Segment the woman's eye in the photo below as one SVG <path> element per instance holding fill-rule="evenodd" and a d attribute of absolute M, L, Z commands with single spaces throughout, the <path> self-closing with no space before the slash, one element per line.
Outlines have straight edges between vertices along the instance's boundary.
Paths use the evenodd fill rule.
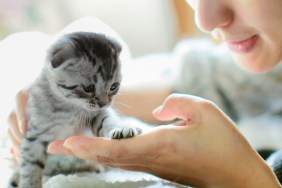
<path fill-rule="evenodd" d="M 110 91 L 114 91 L 118 89 L 120 85 L 119 83 L 113 83 L 110 88 Z"/>
<path fill-rule="evenodd" d="M 87 86 L 83 86 L 83 90 L 87 93 L 94 93 L 95 91 L 95 86 L 93 85 L 89 85 Z"/>

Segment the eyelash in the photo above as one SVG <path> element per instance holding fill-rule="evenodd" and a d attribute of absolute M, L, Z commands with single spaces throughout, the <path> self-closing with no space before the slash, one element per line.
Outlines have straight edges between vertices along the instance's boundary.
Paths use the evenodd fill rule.
<path fill-rule="evenodd" d="M 57 84 L 58 86 L 68 90 L 73 90 L 78 87 L 77 85 L 71 86 L 67 86 L 59 84 Z"/>

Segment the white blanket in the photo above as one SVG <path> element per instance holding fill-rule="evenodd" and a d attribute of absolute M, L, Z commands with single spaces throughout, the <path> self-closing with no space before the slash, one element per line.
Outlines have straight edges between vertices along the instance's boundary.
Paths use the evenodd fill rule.
<path fill-rule="evenodd" d="M 103 187 L 108 188 L 106 187 L 125 188 L 137 188 L 141 187 L 152 188 L 157 188 L 161 187 L 170 188 L 176 188 L 187 187 L 171 182 L 169 182 L 148 174 L 136 172 L 132 172 L 115 169 L 113 169 L 97 174 L 93 173 L 91 174 L 83 174 L 82 176 L 76 175 L 67 175 L 69 176 L 62 175 L 58 175 L 49 179 L 44 185 L 44 188 L 84 188 Z"/>
<path fill-rule="evenodd" d="M 85 173 L 66 175 L 61 174 L 50 178 L 45 181 L 43 188 L 97 188 L 134 188 L 157 188 L 161 187 L 168 188 L 177 188 L 188 187 L 172 182 L 166 181 L 149 174 L 138 172 L 134 172 L 117 169 L 108 169 L 103 172 L 99 173 Z M 0 188 L 4 188 L 8 186 L 9 179 L 13 173 L 14 167 L 11 163 L 11 158 L 8 153 L 7 149 L 0 147 L 0 171 L 1 175 Z"/>

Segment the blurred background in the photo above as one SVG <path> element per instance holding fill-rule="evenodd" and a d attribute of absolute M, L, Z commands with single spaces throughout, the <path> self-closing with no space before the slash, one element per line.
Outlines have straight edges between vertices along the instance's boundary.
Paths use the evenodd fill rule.
<path fill-rule="evenodd" d="M 68 24 L 77 19 L 86 16 L 95 16 L 105 22 L 118 32 L 129 46 L 134 57 L 140 56 L 149 53 L 162 52 L 166 52 L 172 49 L 176 43 L 181 38 L 199 34 L 194 24 L 193 17 L 193 13 L 184 0 L 94 0 L 50 0 L 46 1 L 30 0 L 0 0 L 0 40 L 12 33 L 23 31 L 39 31 L 48 34 L 53 34 L 59 31 Z"/>

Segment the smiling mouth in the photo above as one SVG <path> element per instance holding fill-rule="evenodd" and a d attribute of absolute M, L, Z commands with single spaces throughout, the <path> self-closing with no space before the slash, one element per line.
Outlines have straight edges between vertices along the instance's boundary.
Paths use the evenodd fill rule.
<path fill-rule="evenodd" d="M 247 39 L 239 41 L 229 41 L 227 42 L 229 49 L 235 52 L 240 53 L 247 53 L 251 51 L 254 47 L 257 42 L 258 38 L 258 36 L 256 35 L 253 36 Z"/>

